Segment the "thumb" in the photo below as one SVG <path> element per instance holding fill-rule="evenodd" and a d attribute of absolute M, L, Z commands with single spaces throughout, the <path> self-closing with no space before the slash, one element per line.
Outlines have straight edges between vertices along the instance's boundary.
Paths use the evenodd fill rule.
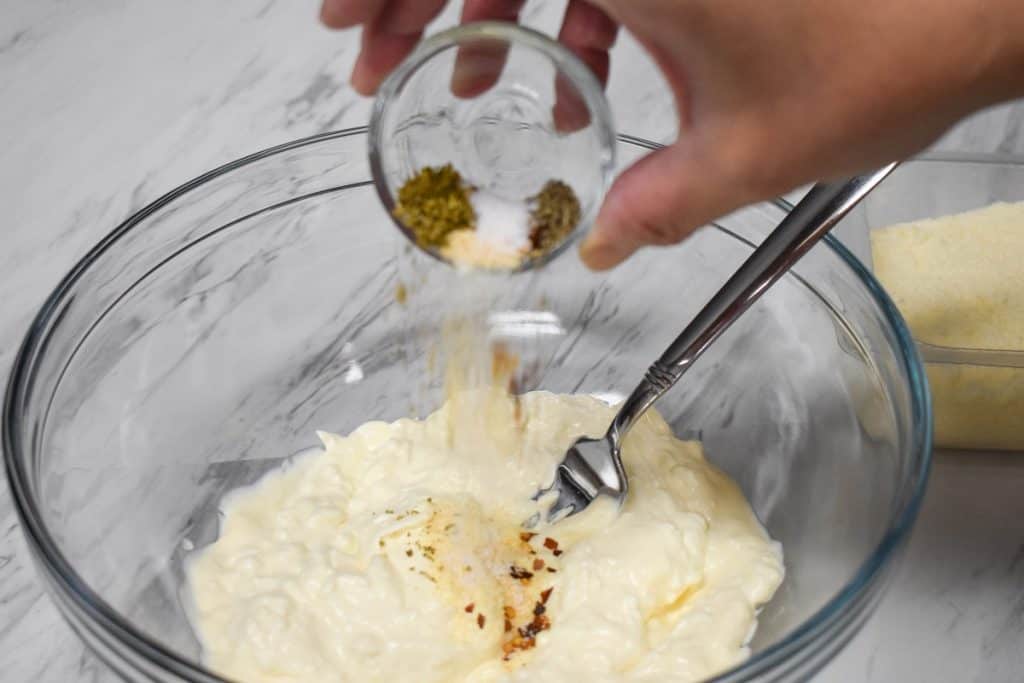
<path fill-rule="evenodd" d="M 697 154 L 678 143 L 658 150 L 643 158 L 619 176 L 610 189 L 593 227 L 581 246 L 581 257 L 586 266 L 594 270 L 606 270 L 618 265 L 643 246 L 675 244 L 706 223 L 743 204 L 744 194 L 722 169 L 722 159 L 710 159 Z"/>

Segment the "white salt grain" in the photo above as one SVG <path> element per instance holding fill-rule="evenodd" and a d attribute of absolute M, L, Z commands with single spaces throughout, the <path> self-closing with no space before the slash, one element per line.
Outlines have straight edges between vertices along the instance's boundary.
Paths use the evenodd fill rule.
<path fill-rule="evenodd" d="M 530 246 L 530 212 L 526 203 L 507 200 L 483 190 L 476 190 L 470 194 L 470 201 L 476 214 L 476 238 L 499 250 L 514 252 L 527 251 Z"/>

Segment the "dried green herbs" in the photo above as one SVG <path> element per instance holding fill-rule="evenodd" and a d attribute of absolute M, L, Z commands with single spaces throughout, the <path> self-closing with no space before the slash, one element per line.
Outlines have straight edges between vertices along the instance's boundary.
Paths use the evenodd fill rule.
<path fill-rule="evenodd" d="M 395 216 L 412 231 L 419 245 L 430 248 L 440 248 L 446 244 L 449 234 L 457 230 L 472 228 L 475 221 L 475 215 L 469 199 L 469 193 L 460 175 L 450 163 L 440 167 L 424 167 L 401 186 L 398 193 L 398 202 L 394 212 Z"/>
<path fill-rule="evenodd" d="M 580 202 L 571 187 L 565 183 L 557 180 L 549 180 L 533 199 L 534 207 L 531 213 L 531 230 L 530 234 L 531 256 L 536 257 L 544 254 L 556 247 L 567 238 L 579 222 L 581 214 Z"/>

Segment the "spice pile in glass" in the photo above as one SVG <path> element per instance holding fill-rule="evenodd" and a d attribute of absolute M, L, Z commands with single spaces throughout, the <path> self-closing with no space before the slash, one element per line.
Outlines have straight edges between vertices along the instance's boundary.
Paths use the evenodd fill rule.
<path fill-rule="evenodd" d="M 556 179 L 548 180 L 537 194 L 522 200 L 509 200 L 489 191 L 469 185 L 451 164 L 438 167 L 423 167 L 399 187 L 394 216 L 411 231 L 419 247 L 438 253 L 456 266 L 490 269 L 516 269 L 535 259 L 542 257 L 562 243 L 576 227 L 581 218 L 581 205 L 573 189 L 566 183 Z"/>

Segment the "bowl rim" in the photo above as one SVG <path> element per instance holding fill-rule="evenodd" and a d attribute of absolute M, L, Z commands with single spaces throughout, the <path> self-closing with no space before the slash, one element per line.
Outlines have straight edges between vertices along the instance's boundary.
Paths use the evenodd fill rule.
<path fill-rule="evenodd" d="M 15 357 L 4 397 L 2 435 L 4 464 L 15 510 L 30 549 L 40 565 L 40 572 L 51 576 L 53 589 L 71 601 L 70 605 L 122 646 L 133 651 L 157 667 L 187 680 L 218 683 L 227 681 L 195 661 L 186 658 L 135 627 L 95 592 L 70 565 L 39 515 L 33 495 L 23 433 L 23 403 L 34 382 L 39 359 L 47 345 L 50 328 L 62 316 L 62 306 L 75 284 L 103 254 L 147 217 L 201 185 L 250 164 L 286 152 L 337 139 L 367 134 L 367 127 L 361 126 L 309 136 L 264 149 L 217 167 L 173 189 L 128 217 L 81 258 L 47 297 L 31 323 Z M 886 532 L 849 581 L 821 607 L 784 638 L 710 680 L 719 683 L 736 683 L 767 674 L 786 664 L 793 664 L 793 653 L 806 652 L 807 646 L 829 635 L 835 622 L 842 621 L 847 609 L 871 597 L 876 582 L 907 539 L 921 506 L 932 462 L 932 411 L 923 365 L 908 328 L 899 311 L 871 272 L 835 237 L 827 234 L 822 242 L 848 266 L 866 288 L 896 337 L 902 369 L 908 378 L 911 401 L 911 458 L 907 482 L 895 503 Z M 616 141 L 655 151 L 664 145 L 627 134 L 618 134 Z M 770 203 L 787 213 L 793 206 L 781 198 Z"/>

